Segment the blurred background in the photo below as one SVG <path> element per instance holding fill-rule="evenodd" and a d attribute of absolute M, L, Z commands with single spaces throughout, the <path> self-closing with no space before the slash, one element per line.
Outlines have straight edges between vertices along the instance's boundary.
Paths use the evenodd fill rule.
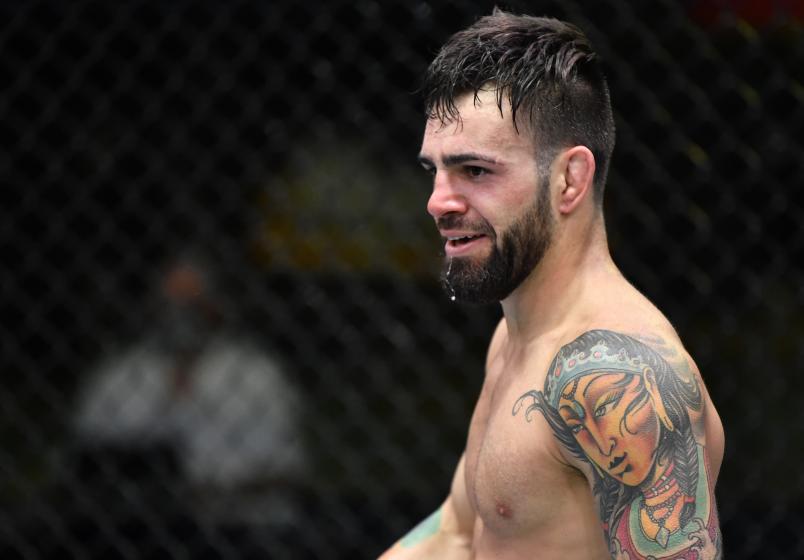
<path fill-rule="evenodd" d="M 2 210 L 2 392 L 0 396 L 0 557 L 5 558 L 373 558 L 443 501 L 482 379 L 486 343 L 501 313 L 498 308 L 453 305 L 438 288 L 439 242 L 425 209 L 430 179 L 415 162 L 424 120 L 417 87 L 428 62 L 449 35 L 491 11 L 493 2 L 372 0 L 294 1 L 48 2 L 0 2 L 0 206 Z M 804 558 L 804 379 L 802 263 L 804 256 L 804 3 L 794 0 L 533 1 L 497 3 L 514 11 L 565 18 L 585 29 L 607 65 L 619 133 L 605 206 L 613 256 L 629 279 L 667 313 L 698 363 L 725 425 L 728 446 L 717 493 L 728 559 Z"/>

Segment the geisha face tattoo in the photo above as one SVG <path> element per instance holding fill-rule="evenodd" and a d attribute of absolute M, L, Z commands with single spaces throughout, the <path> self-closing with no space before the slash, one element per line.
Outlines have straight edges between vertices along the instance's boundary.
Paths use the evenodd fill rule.
<path fill-rule="evenodd" d="M 658 352 L 637 339 L 613 331 L 597 330 L 587 332 L 561 348 L 547 371 L 543 391 L 530 390 L 517 400 L 512 411 L 515 416 L 524 406 L 527 420 L 535 410 L 541 413 L 557 438 L 573 457 L 591 467 L 591 487 L 606 538 L 614 558 L 673 560 L 705 557 L 719 558 L 722 552 L 712 485 L 705 454 L 705 442 L 697 440 L 690 420 L 692 412 L 700 420 L 703 404 L 697 379 L 688 368 L 683 375 L 675 371 Z"/>
<path fill-rule="evenodd" d="M 581 448 L 593 463 L 616 479 L 629 486 L 636 486 L 644 482 L 650 474 L 655 451 L 658 446 L 660 435 L 660 424 L 651 399 L 643 400 L 626 415 L 630 406 L 639 400 L 639 396 L 645 385 L 640 376 L 617 373 L 597 373 L 585 376 L 575 381 L 574 394 L 565 391 L 559 400 L 559 413 Z"/>

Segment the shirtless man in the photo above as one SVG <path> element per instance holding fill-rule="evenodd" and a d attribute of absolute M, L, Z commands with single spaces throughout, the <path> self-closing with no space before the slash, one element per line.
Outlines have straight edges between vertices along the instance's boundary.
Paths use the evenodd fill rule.
<path fill-rule="evenodd" d="M 490 342 L 484 384 L 470 424 L 465 451 L 457 466 L 450 492 L 441 508 L 386 552 L 381 560 L 430 559 L 711 559 L 723 557 L 713 490 L 723 455 L 724 437 L 721 422 L 696 367 L 668 320 L 622 276 L 609 255 L 602 209 L 603 191 L 615 134 L 607 86 L 598 60 L 581 30 L 560 21 L 496 12 L 450 38 L 429 68 L 424 87 L 428 117 L 419 161 L 433 176 L 433 191 L 427 207 L 445 241 L 444 284 L 450 298 L 467 302 L 500 302 L 505 313 Z"/>

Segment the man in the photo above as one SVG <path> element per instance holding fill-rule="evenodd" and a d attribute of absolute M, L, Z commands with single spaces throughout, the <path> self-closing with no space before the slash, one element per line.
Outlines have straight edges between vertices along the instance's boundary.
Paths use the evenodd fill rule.
<path fill-rule="evenodd" d="M 501 301 L 504 315 L 490 342 L 484 384 L 470 424 L 465 451 L 457 466 L 449 495 L 440 509 L 385 553 L 382 560 L 427 559 L 711 559 L 723 556 L 713 491 L 723 454 L 724 437 L 721 423 L 696 367 L 667 319 L 622 276 L 609 255 L 602 209 L 603 191 L 615 134 L 607 86 L 598 59 L 581 30 L 557 20 L 514 15 L 497 11 L 449 39 L 429 68 L 424 87 L 428 117 L 419 161 L 433 176 L 433 191 L 427 207 L 445 241 L 444 285 L 451 299 L 469 302 Z"/>
<path fill-rule="evenodd" d="M 143 503 L 161 514 L 176 502 L 181 514 L 190 513 L 192 519 L 207 526 L 212 525 L 236 539 L 239 552 L 259 547 L 273 538 L 284 539 L 299 522 L 301 512 L 298 496 L 307 466 L 297 413 L 299 396 L 281 364 L 233 325 L 226 292 L 214 278 L 215 268 L 193 254 L 183 254 L 174 259 L 156 279 L 153 304 L 155 313 L 143 336 L 101 361 L 81 392 L 75 422 L 78 445 L 85 455 L 123 466 L 116 483 L 131 482 Z M 143 475 L 127 466 L 134 460 L 147 464 L 153 461 L 155 455 L 175 457 L 179 476 L 168 485 L 158 468 Z M 193 550 L 212 549 L 220 544 L 194 538 Z M 165 495 L 166 484 L 177 493 Z"/>

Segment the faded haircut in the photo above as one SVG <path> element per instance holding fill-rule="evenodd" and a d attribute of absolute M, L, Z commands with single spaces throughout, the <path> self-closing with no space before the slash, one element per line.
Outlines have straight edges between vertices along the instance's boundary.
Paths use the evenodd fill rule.
<path fill-rule="evenodd" d="M 477 98 L 479 90 L 490 87 L 496 88 L 497 103 L 502 114 L 504 100 L 509 101 L 514 126 L 518 133 L 522 125 L 532 135 L 540 164 L 549 164 L 561 149 L 579 145 L 587 146 L 595 157 L 594 200 L 601 206 L 608 168 L 615 141 L 615 128 L 608 88 L 600 60 L 582 31 L 574 25 L 554 19 L 511 14 L 495 8 L 493 14 L 481 18 L 470 27 L 455 34 L 449 39 L 429 66 L 422 87 L 427 116 L 446 123 L 461 119 L 454 101 L 469 92 Z"/>

